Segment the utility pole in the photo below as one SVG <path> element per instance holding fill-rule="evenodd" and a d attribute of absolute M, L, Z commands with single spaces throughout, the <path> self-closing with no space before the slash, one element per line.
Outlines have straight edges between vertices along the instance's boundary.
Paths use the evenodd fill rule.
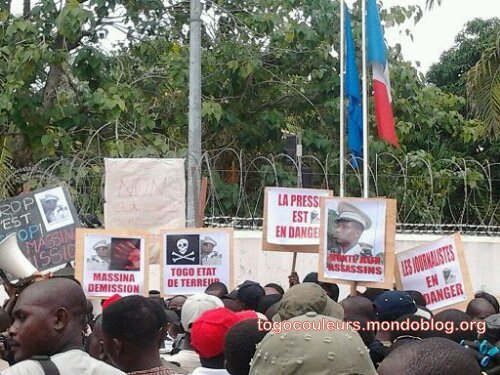
<path fill-rule="evenodd" d="M 190 0 L 190 48 L 189 71 L 189 106 L 187 172 L 187 210 L 186 221 L 187 227 L 195 227 L 196 223 L 196 216 L 198 209 L 201 175 L 201 5 L 200 0 Z"/>

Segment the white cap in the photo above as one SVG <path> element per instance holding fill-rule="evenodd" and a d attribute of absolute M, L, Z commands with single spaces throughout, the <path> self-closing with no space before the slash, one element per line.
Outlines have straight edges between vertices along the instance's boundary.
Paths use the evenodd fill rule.
<path fill-rule="evenodd" d="M 214 246 L 218 245 L 217 244 L 217 243 L 213 238 L 206 236 L 208 237 L 204 237 L 202 241 L 201 240 L 202 244 L 207 243 L 209 243 L 213 245 Z"/>
<path fill-rule="evenodd" d="M 53 200 L 57 201 L 60 199 L 56 196 L 51 194 L 48 194 L 44 196 L 43 201 L 47 202 L 48 201 Z"/>
<path fill-rule="evenodd" d="M 185 330 L 189 332 L 191 330 L 191 326 L 194 321 L 206 311 L 220 307 L 224 307 L 222 300 L 215 296 L 202 293 L 198 293 L 200 294 L 195 294 L 188 297 L 182 307 L 181 314 L 181 323 Z"/>
<path fill-rule="evenodd" d="M 341 220 L 353 221 L 358 223 L 362 225 L 365 230 L 371 227 L 371 219 L 363 212 L 360 209 L 349 203 L 343 201 L 339 203 L 338 208 L 339 215 L 336 220 L 338 221 Z"/>
<path fill-rule="evenodd" d="M 102 240 L 98 242 L 93 245 L 93 249 L 96 250 L 97 248 L 104 247 L 109 247 L 109 243 L 105 240 Z"/>

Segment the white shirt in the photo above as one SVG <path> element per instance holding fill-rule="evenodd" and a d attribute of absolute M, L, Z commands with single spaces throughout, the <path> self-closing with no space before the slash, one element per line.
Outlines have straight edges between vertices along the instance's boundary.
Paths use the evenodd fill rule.
<path fill-rule="evenodd" d="M 53 355 L 51 359 L 58 369 L 61 375 L 124 375 L 125 373 L 103 362 L 93 358 L 87 353 L 81 350 L 76 349 Z M 1 372 L 2 375 L 45 375 L 44 371 L 40 364 L 36 361 L 30 360 L 24 360 Z"/>
<path fill-rule="evenodd" d="M 195 369 L 189 374 L 194 375 L 230 375 L 227 371 L 226 369 L 212 369 L 203 367 L 199 367 Z"/>
<path fill-rule="evenodd" d="M 96 255 L 94 255 L 89 258 L 87 258 L 87 265 L 86 269 L 89 271 L 107 271 L 109 270 L 110 262 L 107 260 L 105 260 Z"/>

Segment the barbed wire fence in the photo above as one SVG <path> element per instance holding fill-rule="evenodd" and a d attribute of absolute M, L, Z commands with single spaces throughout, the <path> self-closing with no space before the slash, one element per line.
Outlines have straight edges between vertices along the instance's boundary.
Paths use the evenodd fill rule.
<path fill-rule="evenodd" d="M 401 157 L 386 152 L 372 156 L 369 167 L 370 196 L 394 198 L 398 201 L 397 220 L 397 231 L 407 233 L 450 233 L 456 231 L 473 235 L 500 235 L 500 163 L 464 158 L 455 158 L 432 160 L 414 154 Z M 335 196 L 339 189 L 339 158 L 328 155 L 322 160 L 313 155 L 302 156 L 300 174 L 297 160 L 285 154 L 251 155 L 240 150 L 225 148 L 204 153 L 201 164 L 202 174 L 207 177 L 209 185 L 204 223 L 208 227 L 232 227 L 238 229 L 262 229 L 263 220 L 264 190 L 266 186 L 287 187 L 296 187 L 301 176 L 299 184 L 306 188 L 331 189 Z M 71 158 L 43 159 L 32 167 L 13 170 L 7 177 L 5 183 L 21 186 L 28 183 L 34 188 L 66 182 L 80 216 L 102 218 L 104 198 L 104 163 L 101 157 L 90 158 L 82 155 Z M 362 189 L 361 168 L 354 168 L 351 162 L 347 162 L 345 180 L 346 196 L 360 197 Z"/>

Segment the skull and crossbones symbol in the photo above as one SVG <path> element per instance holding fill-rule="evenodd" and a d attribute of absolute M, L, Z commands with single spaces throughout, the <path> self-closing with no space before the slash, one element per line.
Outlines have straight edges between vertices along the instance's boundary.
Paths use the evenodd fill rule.
<path fill-rule="evenodd" d="M 176 245 L 178 253 L 174 250 L 172 253 L 172 261 L 175 263 L 179 261 L 180 260 L 188 260 L 192 262 L 194 262 L 195 258 L 195 253 L 194 251 L 188 252 L 189 243 L 187 239 L 178 239 Z"/>

